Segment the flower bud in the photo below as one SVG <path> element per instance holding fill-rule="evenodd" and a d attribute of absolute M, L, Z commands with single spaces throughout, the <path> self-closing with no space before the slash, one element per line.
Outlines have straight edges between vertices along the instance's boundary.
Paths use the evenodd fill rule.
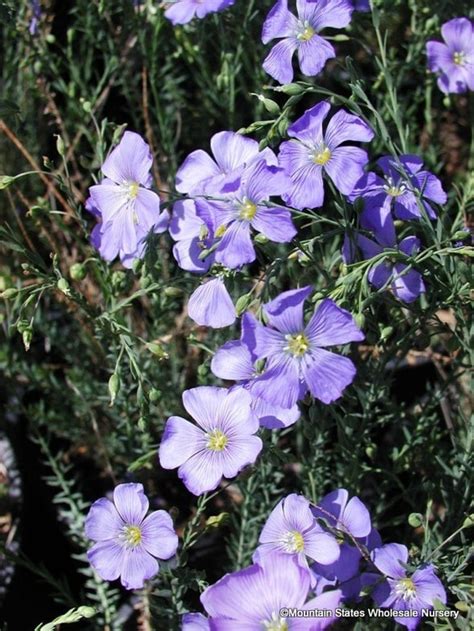
<path fill-rule="evenodd" d="M 60 291 L 66 295 L 70 295 L 70 291 L 69 284 L 65 278 L 60 278 L 57 282 L 57 287 Z"/>
<path fill-rule="evenodd" d="M 110 407 L 114 404 L 116 397 L 120 390 L 120 377 L 118 373 L 114 372 L 110 378 L 108 384 L 108 388 L 110 396 Z"/>
<path fill-rule="evenodd" d="M 79 281 L 84 279 L 87 273 L 86 269 L 84 265 L 80 263 L 75 263 L 70 267 L 69 271 L 70 277 L 74 280 L 75 280 Z"/>

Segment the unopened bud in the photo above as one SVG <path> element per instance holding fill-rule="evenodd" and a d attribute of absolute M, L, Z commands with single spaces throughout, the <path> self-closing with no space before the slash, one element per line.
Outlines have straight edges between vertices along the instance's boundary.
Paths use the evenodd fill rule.
<path fill-rule="evenodd" d="M 119 374 L 114 372 L 110 378 L 108 384 L 108 388 L 110 396 L 110 407 L 114 404 L 116 397 L 120 390 L 120 378 Z"/>
<path fill-rule="evenodd" d="M 86 269 L 84 265 L 80 263 L 75 263 L 70 267 L 69 271 L 70 277 L 74 280 L 75 280 L 79 281 L 84 279 L 87 273 Z"/>

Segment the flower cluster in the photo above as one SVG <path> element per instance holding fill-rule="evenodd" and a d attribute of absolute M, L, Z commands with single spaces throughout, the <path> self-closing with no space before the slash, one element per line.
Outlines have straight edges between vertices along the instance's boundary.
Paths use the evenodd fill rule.
<path fill-rule="evenodd" d="M 312 505 L 303 495 L 291 494 L 281 500 L 270 515 L 260 534 L 259 545 L 254 554 L 252 565 L 239 571 L 226 575 L 213 585 L 207 588 L 201 596 L 201 602 L 208 617 L 197 613 L 184 615 L 182 627 L 183 631 L 226 629 L 238 628 L 243 625 L 249 629 L 261 628 L 283 630 L 319 631 L 328 628 L 336 617 L 336 609 L 347 603 L 358 602 L 368 590 L 377 607 L 393 609 L 395 620 L 411 631 L 418 626 L 425 610 L 432 610 L 437 602 L 446 603 L 446 594 L 432 564 L 423 564 L 414 571 L 408 569 L 408 551 L 405 546 L 394 543 L 383 545 L 379 534 L 372 525 L 369 511 L 357 496 L 350 498 L 347 490 L 339 489 L 324 497 L 317 505 Z M 292 618 L 287 611 L 292 608 L 303 610 L 316 609 L 327 611 L 328 615 L 316 618 Z"/>

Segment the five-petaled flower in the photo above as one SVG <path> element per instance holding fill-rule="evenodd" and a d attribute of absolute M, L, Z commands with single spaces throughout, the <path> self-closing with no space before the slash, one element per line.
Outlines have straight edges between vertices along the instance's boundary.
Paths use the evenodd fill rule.
<path fill-rule="evenodd" d="M 281 196 L 287 204 L 299 209 L 321 207 L 324 202 L 324 192 L 323 173 L 327 174 L 339 191 L 345 195 L 349 195 L 363 174 L 363 169 L 368 161 L 367 152 L 359 147 L 341 145 L 347 141 L 357 141 L 368 142 L 373 138 L 374 132 L 361 118 L 340 109 L 330 120 L 323 134 L 323 123 L 329 112 L 331 105 L 327 102 L 321 102 L 308 110 L 294 123 L 287 130 L 291 139 L 281 144 L 279 156 L 280 163 L 292 180 L 292 186 Z"/>
<path fill-rule="evenodd" d="M 323 300 L 305 327 L 303 316 L 304 302 L 313 289 L 309 286 L 301 289 L 286 291 L 263 307 L 269 326 L 264 326 L 252 317 L 253 333 L 252 349 L 258 359 L 267 359 L 266 368 L 263 374 L 257 377 L 253 386 L 253 393 L 276 405 L 289 408 L 309 390 L 316 398 L 327 404 L 339 398 L 344 390 L 353 380 L 356 370 L 354 365 L 349 358 L 329 352 L 325 347 L 363 340 L 364 336 L 350 313 L 339 307 L 330 299 Z"/>
<path fill-rule="evenodd" d="M 262 440 L 254 435 L 259 428 L 258 419 L 251 408 L 251 397 L 244 389 L 230 390 L 222 388 L 203 386 L 184 391 L 182 399 L 185 409 L 196 421 L 197 426 L 178 416 L 168 418 L 159 450 L 160 465 L 166 469 L 178 468 L 178 474 L 188 489 L 196 495 L 200 495 L 217 487 L 223 477 L 233 478 L 246 466 L 254 463 L 262 448 Z"/>
<path fill-rule="evenodd" d="M 282 84 L 290 83 L 293 79 L 293 69 L 292 62 L 293 54 L 297 51 L 300 66 L 302 73 L 308 76 L 315 76 L 323 69 L 327 60 L 336 56 L 334 48 L 329 42 L 319 35 L 320 31 L 327 27 L 338 28 L 343 28 L 349 24 L 353 8 L 350 0 L 296 0 L 298 18 L 288 10 L 288 0 L 278 0 L 267 17 L 263 26 L 262 39 L 264 45 L 274 39 L 282 39 L 271 50 L 263 63 L 263 68 L 275 79 Z"/>
<path fill-rule="evenodd" d="M 378 607 L 390 608 L 396 611 L 402 611 L 409 610 L 419 615 L 408 617 L 394 617 L 394 620 L 411 631 L 417 627 L 421 620 L 423 610 L 430 610 L 434 608 L 436 599 L 445 605 L 446 601 L 446 594 L 441 582 L 436 575 L 434 566 L 430 564 L 421 565 L 410 577 L 405 566 L 408 562 L 408 549 L 403 545 L 392 543 L 383 546 L 374 550 L 371 554 L 372 561 L 379 571 L 385 575 L 385 579 L 381 584 L 377 582 L 372 595 Z"/>
<path fill-rule="evenodd" d="M 124 266 L 131 267 L 133 260 L 143 257 L 147 235 L 151 232 L 159 233 L 166 230 L 169 218 L 168 211 L 160 212 L 160 200 L 157 194 L 150 190 L 152 179 L 150 173 L 152 157 L 149 147 L 139 134 L 126 131 L 116 148 L 108 156 L 101 169 L 106 178 L 90 188 L 90 198 L 85 206 L 100 220 L 93 233 L 93 243 L 97 246 L 102 257 L 111 262 L 118 254 Z"/>
<path fill-rule="evenodd" d="M 155 576 L 159 570 L 159 565 L 156 559 L 168 560 L 177 552 L 178 540 L 170 515 L 163 510 L 155 511 L 146 516 L 149 507 L 149 503 L 141 484 L 130 483 L 118 485 L 114 490 L 113 502 L 106 498 L 99 499 L 91 507 L 85 522 L 85 535 L 96 542 L 88 552 L 88 559 L 101 578 L 110 581 L 120 578 L 122 585 L 128 589 L 141 589 L 145 581 Z"/>
<path fill-rule="evenodd" d="M 428 41 L 426 45 L 429 69 L 439 74 L 437 83 L 440 90 L 445 93 L 461 93 L 474 89 L 474 23 L 466 17 L 452 19 L 442 25 L 441 32 L 445 43 L 434 41 Z"/>

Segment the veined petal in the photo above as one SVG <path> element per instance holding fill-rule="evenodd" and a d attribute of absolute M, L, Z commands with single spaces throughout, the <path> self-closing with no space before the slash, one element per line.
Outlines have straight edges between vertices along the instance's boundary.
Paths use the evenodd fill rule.
<path fill-rule="evenodd" d="M 259 153 L 259 146 L 257 141 L 232 131 L 223 131 L 214 135 L 211 140 L 211 149 L 221 172 L 225 174 L 230 173 L 239 167 L 248 165 Z"/>
<path fill-rule="evenodd" d="M 109 178 L 118 184 L 130 183 L 134 182 L 147 187 L 149 180 L 149 175 L 153 160 L 149 146 L 138 133 L 126 131 L 117 147 L 113 150 L 107 158 L 102 166 L 102 171 L 107 178 Z"/>
<path fill-rule="evenodd" d="M 162 218 L 160 212 L 160 200 L 157 194 L 150 190 L 144 188 L 140 188 L 137 195 L 134 206 L 135 212 L 134 218 L 144 232 L 149 232 L 152 228 L 156 228 Z M 167 228 L 164 225 L 159 231 L 162 232 Z M 158 232 L 158 229 L 153 231 Z"/>
<path fill-rule="evenodd" d="M 228 393 L 227 389 L 210 386 L 200 386 L 184 391 L 182 397 L 184 407 L 190 416 L 195 419 L 200 426 L 207 432 L 212 431 L 216 425 L 216 417 L 215 413 L 216 409 L 225 399 Z"/>
<path fill-rule="evenodd" d="M 134 483 L 127 483 L 116 486 L 114 490 L 114 503 L 120 516 L 126 524 L 138 525 L 142 522 L 149 508 L 149 502 L 144 492 L 142 484 Z"/>
<path fill-rule="evenodd" d="M 188 199 L 179 201 L 174 204 L 169 229 L 170 234 L 175 241 L 186 239 L 191 239 L 200 236 L 201 231 L 205 224 L 202 219 L 198 217 L 194 200 Z"/>
<path fill-rule="evenodd" d="M 155 558 L 151 556 L 148 552 L 139 545 L 135 548 L 125 550 L 121 572 L 121 583 L 127 589 L 141 589 L 144 585 L 145 581 L 153 577 L 158 573 L 159 567 L 158 563 Z"/>
<path fill-rule="evenodd" d="M 305 332 L 310 342 L 316 346 L 321 347 L 343 344 L 356 341 L 362 341 L 365 336 L 357 325 L 351 313 L 338 306 L 330 299 L 325 299 L 318 307 L 307 326 Z"/>
<path fill-rule="evenodd" d="M 370 515 L 368 510 L 358 497 L 352 497 L 345 507 L 340 519 L 343 524 L 352 535 L 357 538 L 367 537 L 370 533 L 372 529 Z"/>
<path fill-rule="evenodd" d="M 324 168 L 338 190 L 345 195 L 349 195 L 360 178 L 363 174 L 363 169 L 368 161 L 368 156 L 366 151 L 357 147 L 343 146 L 345 147 L 338 147 L 332 152 L 331 157 Z"/>
<path fill-rule="evenodd" d="M 195 194 L 202 193 L 205 187 L 206 182 L 212 177 L 220 175 L 220 171 L 217 165 L 211 157 L 204 150 L 196 150 L 189 155 L 178 170 L 176 174 L 176 179 L 175 186 L 177 191 L 181 193 Z"/>
<path fill-rule="evenodd" d="M 273 326 L 279 331 L 286 334 L 293 333 L 301 333 L 304 328 L 303 316 L 304 302 L 314 290 L 310 285 L 303 288 L 282 292 L 278 297 L 264 305 L 264 311 L 267 316 L 270 323 Z"/>
<path fill-rule="evenodd" d="M 391 578 L 404 578 L 406 575 L 406 571 L 402 565 L 402 563 L 406 564 L 408 560 L 408 551 L 405 545 L 391 543 L 374 550 L 371 554 L 372 561 L 379 571 Z"/>
<path fill-rule="evenodd" d="M 262 34 L 262 42 L 265 44 L 276 38 L 283 38 L 292 36 L 296 32 L 297 26 L 297 19 L 288 9 L 288 0 L 277 0 L 276 4 L 273 7 L 268 14 L 263 25 Z"/>
<path fill-rule="evenodd" d="M 95 541 L 101 541 L 105 540 L 116 539 L 124 525 L 124 523 L 113 503 L 106 498 L 101 498 L 93 503 L 85 520 L 85 536 Z"/>
<path fill-rule="evenodd" d="M 259 420 L 260 426 L 270 429 L 280 429 L 288 427 L 298 421 L 301 416 L 301 412 L 297 404 L 289 408 L 285 408 L 274 405 L 256 396 L 253 396 L 252 409 Z M 252 388 L 250 387 L 250 391 L 252 395 Z"/>
<path fill-rule="evenodd" d="M 141 527 L 142 544 L 146 551 L 154 556 L 164 560 L 170 559 L 176 553 L 178 546 L 178 537 L 174 529 L 173 522 L 169 514 L 165 510 L 160 510 L 152 513 L 145 519 Z"/>
<path fill-rule="evenodd" d="M 392 285 L 394 294 L 403 302 L 410 303 L 417 299 L 420 295 L 420 294 L 425 292 L 425 287 L 423 279 L 420 273 L 414 269 L 407 271 L 407 266 L 402 264 L 396 264 L 394 267 L 394 275 Z"/>
<path fill-rule="evenodd" d="M 313 35 L 310 39 L 301 43 L 298 48 L 298 57 L 301 70 L 304 75 L 309 76 L 315 76 L 322 71 L 328 59 L 334 58 L 336 55 L 334 47 L 327 41 L 318 35 Z"/>
<path fill-rule="evenodd" d="M 225 435 L 230 437 L 245 436 L 255 433 L 259 428 L 258 420 L 251 408 L 252 398 L 246 389 L 242 388 L 233 388 L 226 391 L 226 396 L 218 404 L 213 406 L 213 411 L 215 419 L 214 423 L 214 427 L 221 430 Z"/>
<path fill-rule="evenodd" d="M 263 234 L 272 241 L 279 243 L 286 243 L 291 241 L 297 233 L 296 229 L 291 218 L 291 214 L 288 209 L 280 206 L 268 206 L 270 207 L 258 206 L 256 215 L 251 223 L 252 227 L 257 231 Z"/>
<path fill-rule="evenodd" d="M 312 131 L 312 138 L 316 141 L 321 140 L 323 136 L 322 131 L 322 124 L 331 108 L 330 103 L 326 101 L 322 101 L 309 109 L 289 127 L 287 132 L 290 137 L 301 138 L 302 134 L 310 130 Z"/>
<path fill-rule="evenodd" d="M 103 580 L 112 581 L 118 579 L 122 568 L 123 560 L 125 551 L 123 547 L 113 540 L 107 540 L 95 544 L 88 550 L 87 555 L 89 562 Z"/>
<path fill-rule="evenodd" d="M 297 46 L 296 40 L 292 38 L 288 38 L 282 40 L 273 46 L 262 65 L 263 69 L 272 77 L 281 84 L 287 84 L 292 82 L 294 76 L 292 62 L 292 58 Z"/>
<path fill-rule="evenodd" d="M 368 142 L 372 140 L 374 136 L 374 131 L 365 121 L 358 116 L 350 113 L 343 109 L 335 113 L 329 122 L 325 134 L 325 142 L 331 151 L 343 143 L 349 141 L 353 141 Z"/>
<path fill-rule="evenodd" d="M 223 476 L 221 460 L 218 453 L 206 449 L 190 457 L 178 470 L 178 476 L 183 482 L 187 489 L 197 496 L 199 496 L 209 491 L 215 490 L 219 484 Z"/>
<path fill-rule="evenodd" d="M 472 22 L 467 18 L 461 17 L 459 18 L 455 18 L 443 24 L 441 28 L 441 33 L 449 48 L 453 51 L 461 51 L 472 54 L 474 43 L 474 30 Z"/>
<path fill-rule="evenodd" d="M 231 341 L 226 343 L 218 349 L 213 358 L 211 364 L 211 371 L 218 377 L 225 380 L 242 381 L 250 379 L 253 375 L 254 371 L 254 366 L 250 351 L 246 345 L 239 341 Z"/>
<path fill-rule="evenodd" d="M 221 452 L 221 461 L 223 476 L 228 479 L 235 478 L 243 468 L 254 463 L 262 449 L 263 444 L 260 438 L 256 436 L 245 436 L 241 435 L 232 438 L 228 445 L 228 447 Z"/>
<path fill-rule="evenodd" d="M 237 315 L 230 296 L 223 281 L 219 278 L 214 278 L 197 288 L 190 297 L 188 305 L 188 314 L 191 319 L 201 326 L 207 326 L 213 328 L 221 328 L 232 325 L 235 320 Z"/>
<path fill-rule="evenodd" d="M 352 383 L 356 373 L 356 369 L 352 361 L 346 357 L 332 353 L 320 348 L 311 349 L 311 353 L 302 357 L 301 368 L 305 382 L 313 396 L 326 404 L 331 403 L 341 397 L 345 388 Z"/>
<path fill-rule="evenodd" d="M 231 223 L 227 228 L 216 250 L 215 259 L 218 262 L 231 269 L 237 269 L 254 261 L 256 257 L 255 250 L 250 235 L 250 226 L 248 222 L 239 220 Z"/>
<path fill-rule="evenodd" d="M 208 271 L 213 262 L 214 258 L 212 254 L 208 256 L 203 260 L 199 257 L 203 251 L 198 238 L 179 240 L 173 247 L 173 255 L 179 266 L 181 268 L 187 271 L 202 274 Z"/>
<path fill-rule="evenodd" d="M 291 408 L 301 397 L 300 374 L 299 365 L 296 359 L 288 355 L 281 353 L 273 357 L 268 363 L 264 374 L 256 378 L 252 386 L 252 393 L 275 405 L 286 408 Z"/>
<path fill-rule="evenodd" d="M 165 469 L 172 469 L 180 466 L 193 455 L 204 449 L 207 443 L 204 432 L 198 427 L 186 420 L 180 417 L 173 416 L 167 420 L 159 449 L 159 459 L 161 467 Z"/>
<path fill-rule="evenodd" d="M 298 11 L 301 18 L 309 21 L 314 29 L 318 31 L 328 27 L 335 28 L 344 28 L 350 23 L 353 7 L 349 0 L 297 0 Z"/>

